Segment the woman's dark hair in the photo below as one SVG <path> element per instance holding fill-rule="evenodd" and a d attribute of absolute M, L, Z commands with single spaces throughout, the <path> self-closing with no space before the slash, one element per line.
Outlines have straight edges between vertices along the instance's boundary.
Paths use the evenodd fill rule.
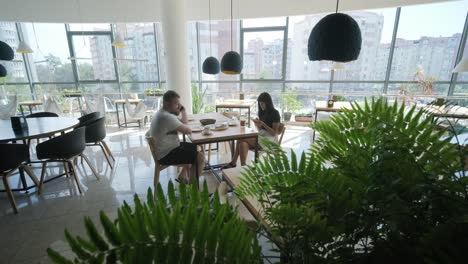
<path fill-rule="evenodd" d="M 274 109 L 275 109 L 273 103 L 272 99 L 269 93 L 265 92 L 264 92 L 260 94 L 257 99 L 258 103 L 258 115 L 259 117 L 263 115 L 265 111 L 270 111 Z M 260 102 L 264 102 L 266 105 L 266 109 L 264 110 L 263 111 L 260 105 Z"/>

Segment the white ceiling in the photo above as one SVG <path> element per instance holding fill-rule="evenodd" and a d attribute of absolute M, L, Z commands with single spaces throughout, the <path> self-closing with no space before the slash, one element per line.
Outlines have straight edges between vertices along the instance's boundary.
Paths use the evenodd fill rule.
<path fill-rule="evenodd" d="M 0 0 L 0 21 L 31 22 L 55 22 L 59 23 L 72 22 L 102 23 L 111 22 L 149 22 L 160 21 L 160 1 L 179 1 L 177 0 Z M 233 0 L 233 14 L 235 18 L 251 18 L 309 14 L 333 12 L 335 8 L 336 2 L 332 0 Z M 434 2 L 453 1 L 457 0 L 340 0 L 340 10 L 344 11 L 370 9 L 402 6 Z M 181 0 L 186 2 L 187 6 L 188 20 L 208 20 L 208 0 Z M 227 19 L 230 15 L 230 0 L 211 0 L 212 10 L 212 19 Z"/>

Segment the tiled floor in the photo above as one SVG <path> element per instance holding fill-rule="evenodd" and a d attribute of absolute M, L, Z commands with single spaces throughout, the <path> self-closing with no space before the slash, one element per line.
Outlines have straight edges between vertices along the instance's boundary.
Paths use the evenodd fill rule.
<path fill-rule="evenodd" d="M 152 186 L 154 165 L 150 152 L 144 137 L 145 129 L 132 128 L 120 129 L 113 127 L 108 127 L 107 141 L 116 159 L 114 170 L 111 170 L 98 147 L 86 149 L 86 153 L 96 167 L 100 176 L 99 182 L 87 167 L 78 166 L 84 193 L 80 196 L 72 180 L 62 177 L 45 184 L 43 188 L 43 195 L 38 195 L 33 188 L 28 194 L 21 192 L 15 192 L 15 197 L 19 210 L 19 214 L 13 214 L 5 192 L 0 193 L 0 263 L 49 263 L 46 253 L 46 248 L 50 245 L 64 239 L 64 228 L 68 229 L 75 234 L 85 234 L 83 216 L 89 216 L 97 222 L 100 209 L 112 216 L 116 214 L 116 209 L 126 200 L 131 206 L 135 192 L 144 199 L 148 187 Z M 306 150 L 310 146 L 311 129 L 303 127 L 288 127 L 282 144 L 284 148 L 300 151 Z M 175 168 L 169 168 L 161 173 L 160 180 L 162 186 L 167 186 L 168 181 L 176 175 Z M 211 162 L 221 161 L 226 162 L 230 158 L 222 148 L 219 152 L 212 152 Z M 207 181 L 211 192 L 215 190 L 218 183 L 210 173 L 205 173 L 201 179 Z M 48 175 L 54 175 L 62 172 L 62 166 L 47 170 Z M 10 177 L 10 183 L 13 188 L 19 187 L 18 182 L 18 176 Z M 36 167 L 33 172 L 39 177 L 40 169 Z M 4 188 L 0 182 L 0 189 Z"/>

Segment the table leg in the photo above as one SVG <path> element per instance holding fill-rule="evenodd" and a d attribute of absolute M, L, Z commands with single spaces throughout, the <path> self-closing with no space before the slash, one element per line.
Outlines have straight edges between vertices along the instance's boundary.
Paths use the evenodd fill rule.
<path fill-rule="evenodd" d="M 317 121 L 317 115 L 318 111 L 316 110 L 315 112 L 314 123 L 318 122 Z M 314 127 L 313 132 L 313 143 L 315 140 L 316 131 Z"/>
<path fill-rule="evenodd" d="M 25 189 L 27 194 L 28 191 L 27 190 L 28 185 L 27 187 L 27 184 L 26 179 L 24 174 L 24 170 L 21 166 L 18 170 L 19 170 L 20 177 L 24 191 Z M 26 166 L 28 166 L 27 164 Z"/>
<path fill-rule="evenodd" d="M 231 147 L 230 145 L 231 149 L 231 161 L 234 157 L 235 153 L 234 154 L 235 150 L 235 142 L 233 139 L 231 142 Z"/>
<path fill-rule="evenodd" d="M 23 117 L 24 115 L 24 111 L 22 105 L 20 105 L 20 110 Z"/>
<path fill-rule="evenodd" d="M 78 97 L 78 103 L 80 111 L 80 115 L 83 115 L 83 111 L 82 106 L 81 97 Z"/>
<path fill-rule="evenodd" d="M 197 156 L 195 161 L 195 165 L 196 179 L 197 188 L 200 189 L 199 177 L 200 177 L 199 173 L 198 162 L 198 151 L 197 152 Z M 198 150 L 198 147 L 196 145 L 196 150 Z"/>
<path fill-rule="evenodd" d="M 119 115 L 119 110 L 117 102 L 115 105 L 116 110 L 117 118 L 118 127 L 120 128 L 121 127 Z"/>
<path fill-rule="evenodd" d="M 125 103 L 122 105 L 123 109 L 124 123 L 124 124 L 127 129 L 128 127 L 126 116 L 125 105 L 127 103 Z"/>
<path fill-rule="evenodd" d="M 258 150 L 259 144 L 258 140 L 258 136 L 256 136 L 255 140 L 256 140 L 255 155 L 255 160 L 253 161 L 258 162 L 259 155 Z"/>
<path fill-rule="evenodd" d="M 250 108 L 250 107 L 248 107 L 248 126 L 250 129 L 250 122 L 251 116 L 250 113 L 251 115 Z"/>
<path fill-rule="evenodd" d="M 33 113 L 32 106 L 30 105 L 28 105 L 29 111 L 31 115 Z"/>

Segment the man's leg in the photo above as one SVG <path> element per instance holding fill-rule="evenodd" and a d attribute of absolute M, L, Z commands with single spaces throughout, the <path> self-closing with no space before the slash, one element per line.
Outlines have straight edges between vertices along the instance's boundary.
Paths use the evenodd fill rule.
<path fill-rule="evenodd" d="M 196 158 L 195 162 L 198 162 L 198 166 L 193 166 L 196 164 L 191 165 L 190 182 L 195 182 L 193 183 L 200 184 L 194 181 L 198 180 L 196 178 L 197 173 L 196 168 L 198 167 L 198 175 L 200 176 L 202 173 L 204 169 L 205 165 L 205 158 L 203 154 L 197 151 L 196 154 Z"/>

